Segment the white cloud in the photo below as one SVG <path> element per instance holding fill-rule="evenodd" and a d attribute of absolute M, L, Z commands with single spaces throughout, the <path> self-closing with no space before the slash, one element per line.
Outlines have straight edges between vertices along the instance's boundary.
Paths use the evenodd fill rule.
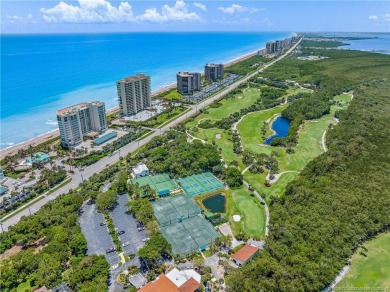
<path fill-rule="evenodd" d="M 6 19 L 5 22 L 12 23 L 34 23 L 35 21 L 32 15 L 30 14 L 29 13 L 26 17 L 22 16 L 14 15 L 6 15 Z"/>
<path fill-rule="evenodd" d="M 163 5 L 160 12 L 154 7 L 146 9 L 145 12 L 139 15 L 134 15 L 132 7 L 128 2 L 121 2 L 118 6 L 114 6 L 107 0 L 78 0 L 78 5 L 68 4 L 62 1 L 52 8 L 41 8 L 40 11 L 43 15 L 42 17 L 45 22 L 88 23 L 109 23 L 132 22 L 147 21 L 161 23 L 171 21 L 199 21 L 202 19 L 195 13 L 188 12 L 188 6 L 181 0 L 175 2 L 174 6 Z"/>
<path fill-rule="evenodd" d="M 371 21 L 375 21 L 374 22 L 378 20 L 380 18 L 376 15 L 371 15 L 367 18 Z"/>
<path fill-rule="evenodd" d="M 390 22 L 390 13 L 386 13 L 388 14 L 378 15 L 380 16 L 376 15 L 370 15 L 368 18 L 371 22 L 376 23 L 386 23 Z"/>
<path fill-rule="evenodd" d="M 198 8 L 204 11 L 207 11 L 207 8 L 205 4 L 197 2 L 194 2 L 193 5 Z"/>
<path fill-rule="evenodd" d="M 52 8 L 41 8 L 40 11 L 43 15 L 44 21 L 49 22 L 86 23 L 101 23 L 124 22 L 130 22 L 135 20 L 131 5 L 127 2 L 121 2 L 118 7 L 111 5 L 111 3 L 105 0 L 78 0 L 78 6 L 65 3 L 61 1 L 61 2 Z"/>
<path fill-rule="evenodd" d="M 259 9 L 257 8 L 245 7 L 238 4 L 233 4 L 229 7 L 219 7 L 218 9 L 225 13 L 232 15 L 238 13 L 245 12 L 249 12 L 251 13 L 259 11 Z"/>
<path fill-rule="evenodd" d="M 176 1 L 174 5 L 170 6 L 166 3 L 161 9 L 161 13 L 155 8 L 149 8 L 142 14 L 136 17 L 142 21 L 147 21 L 161 23 L 171 21 L 200 21 L 202 20 L 199 15 L 193 12 L 189 12 L 187 4 L 183 1 Z"/>

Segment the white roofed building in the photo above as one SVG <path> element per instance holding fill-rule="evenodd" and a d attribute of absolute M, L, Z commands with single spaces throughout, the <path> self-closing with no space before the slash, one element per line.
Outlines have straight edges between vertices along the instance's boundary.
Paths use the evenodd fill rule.
<path fill-rule="evenodd" d="M 134 168 L 133 166 L 132 171 L 134 178 L 138 178 L 142 177 L 149 176 L 149 170 L 145 164 L 143 163 L 138 163 Z"/>

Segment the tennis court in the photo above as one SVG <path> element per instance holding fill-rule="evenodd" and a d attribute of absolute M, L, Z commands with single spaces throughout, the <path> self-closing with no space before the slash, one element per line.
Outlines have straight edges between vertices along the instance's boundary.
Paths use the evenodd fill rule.
<path fill-rule="evenodd" d="M 201 214 L 201 210 L 194 201 L 191 200 L 186 194 L 159 199 L 152 203 L 153 208 L 162 233 L 167 240 L 172 246 L 173 253 L 178 254 L 185 254 L 196 251 L 209 245 L 216 238 L 220 236 L 214 228 Z"/>
<path fill-rule="evenodd" d="M 224 188 L 224 184 L 215 177 L 215 176 L 208 172 L 190 176 L 185 178 L 177 179 L 176 181 L 187 194 L 191 197 L 219 190 Z"/>
<path fill-rule="evenodd" d="M 163 196 L 168 195 L 174 190 L 178 189 L 179 188 L 174 181 L 170 179 L 168 174 L 157 174 L 159 175 L 149 176 L 143 177 L 131 180 L 133 184 L 134 184 L 138 183 L 140 187 L 145 185 L 149 185 L 150 187 L 156 191 L 159 196 Z"/>

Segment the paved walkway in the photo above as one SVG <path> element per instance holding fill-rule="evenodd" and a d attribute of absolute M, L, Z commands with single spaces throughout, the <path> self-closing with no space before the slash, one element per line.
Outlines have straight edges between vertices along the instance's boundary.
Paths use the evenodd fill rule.
<path fill-rule="evenodd" d="M 276 182 L 283 174 L 288 173 L 298 173 L 298 174 L 301 172 L 297 171 L 285 171 L 280 173 L 274 174 L 274 177 L 271 181 L 270 177 L 270 173 L 269 171 L 266 177 L 266 181 L 267 180 L 272 184 Z"/>
<path fill-rule="evenodd" d="M 322 136 L 322 140 L 321 141 L 323 150 L 325 151 L 323 152 L 327 152 L 328 149 L 327 148 L 325 140 L 326 136 L 327 130 L 325 130 Z"/>

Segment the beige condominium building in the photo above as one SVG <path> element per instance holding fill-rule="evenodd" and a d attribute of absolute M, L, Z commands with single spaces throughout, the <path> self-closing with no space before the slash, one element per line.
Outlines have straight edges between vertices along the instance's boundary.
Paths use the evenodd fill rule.
<path fill-rule="evenodd" d="M 180 72 L 177 75 L 177 89 L 181 94 L 186 95 L 191 93 L 194 91 L 199 91 L 201 88 L 201 73 Z"/>
<path fill-rule="evenodd" d="M 204 75 L 205 73 L 205 79 L 209 79 L 213 81 L 214 82 L 218 80 L 218 79 L 222 79 L 224 75 L 224 65 L 222 64 L 206 64 L 205 66 L 205 70 Z"/>
<path fill-rule="evenodd" d="M 137 113 L 151 106 L 151 91 L 150 76 L 143 74 L 136 75 L 127 77 L 122 80 L 117 81 L 117 90 L 119 102 L 119 106 L 121 115 L 126 116 L 132 115 Z"/>
<path fill-rule="evenodd" d="M 82 103 L 62 109 L 57 112 L 57 118 L 61 139 L 62 147 L 71 148 L 81 143 L 85 135 L 92 132 L 102 133 L 107 130 L 107 122 L 105 110 L 105 105 L 103 102 L 96 101 L 89 103 Z"/>

